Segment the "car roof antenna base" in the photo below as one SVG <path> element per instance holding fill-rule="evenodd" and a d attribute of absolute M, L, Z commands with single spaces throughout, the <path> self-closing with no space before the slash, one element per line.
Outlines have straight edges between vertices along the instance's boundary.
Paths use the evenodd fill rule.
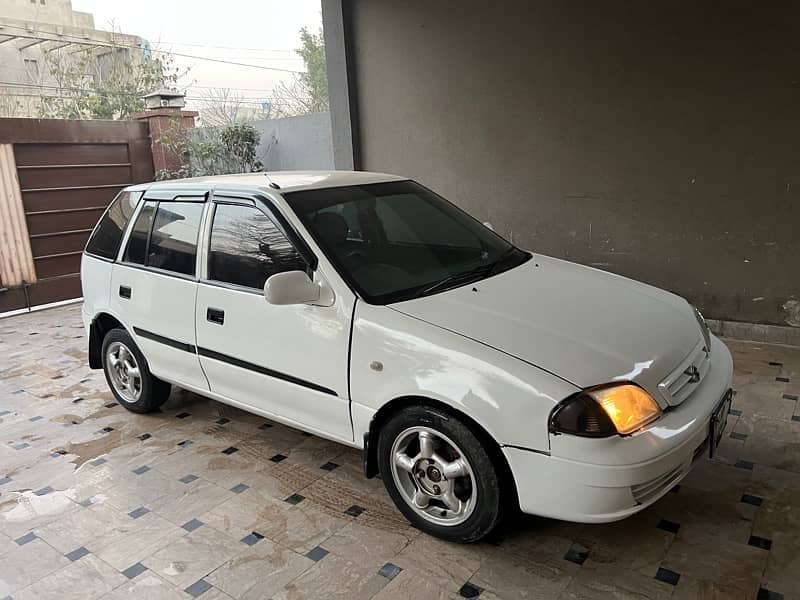
<path fill-rule="evenodd" d="M 281 189 L 279 185 L 274 182 L 270 177 L 268 172 L 267 171 L 263 172 L 269 181 L 269 186 L 274 189 L 279 190 Z"/>

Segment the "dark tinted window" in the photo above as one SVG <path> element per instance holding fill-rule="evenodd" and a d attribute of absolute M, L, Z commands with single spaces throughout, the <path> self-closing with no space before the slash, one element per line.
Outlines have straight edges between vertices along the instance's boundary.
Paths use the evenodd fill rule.
<path fill-rule="evenodd" d="M 335 215 L 339 215 L 347 226 L 347 238 L 353 240 L 362 240 L 363 238 L 361 223 L 356 208 L 353 204 L 337 204 L 318 211 L 316 215 L 317 218 L 326 213 L 331 213 Z"/>
<path fill-rule="evenodd" d="M 142 208 L 134 224 L 130 234 L 127 247 L 123 259 L 126 262 L 145 265 L 147 241 L 151 227 L 156 203 L 147 201 Z"/>
<path fill-rule="evenodd" d="M 284 197 L 340 273 L 367 302 L 383 304 L 435 293 L 493 276 L 518 265 L 530 258 L 530 254 L 517 248 L 455 206 L 419 184 L 408 181 L 310 190 L 287 193 Z"/>
<path fill-rule="evenodd" d="M 112 260 L 116 258 L 121 242 L 124 229 L 133 212 L 138 201 L 141 196 L 140 192 L 122 192 L 117 197 L 103 216 L 95 229 L 86 246 L 86 252 L 95 255 Z"/>
<path fill-rule="evenodd" d="M 219 204 L 216 208 L 213 221 L 210 244 L 209 261 L 209 278 L 211 279 L 253 288 L 262 288 L 267 278 L 276 273 L 293 270 L 307 270 L 306 263 L 285 236 L 266 215 L 254 207 L 234 205 Z"/>
<path fill-rule="evenodd" d="M 382 225 L 387 241 L 423 245 L 443 245 L 466 248 L 481 248 L 481 238 L 473 231 L 464 227 L 462 222 L 452 218 L 452 214 L 442 210 L 442 206 L 431 202 L 430 199 L 413 193 L 383 196 L 375 205 L 375 212 Z"/>
<path fill-rule="evenodd" d="M 149 247 L 147 265 L 152 267 L 189 275 L 195 275 L 195 262 L 198 232 L 204 203 L 176 202 L 161 202 L 158 206 L 155 217 Z"/>

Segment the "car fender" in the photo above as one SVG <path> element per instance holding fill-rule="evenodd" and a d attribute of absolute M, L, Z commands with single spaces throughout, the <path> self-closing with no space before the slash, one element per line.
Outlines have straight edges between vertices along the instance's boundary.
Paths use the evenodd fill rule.
<path fill-rule="evenodd" d="M 547 372 L 481 343 L 396 311 L 388 306 L 376 306 L 359 301 L 356 311 L 351 344 L 350 376 L 351 404 L 355 439 L 358 443 L 369 432 L 372 419 L 379 409 L 398 398 L 420 397 L 432 400 L 465 414 L 482 428 L 501 446 L 510 445 L 543 452 L 549 452 L 548 417 L 553 407 L 565 397 L 577 391 L 575 386 Z"/>

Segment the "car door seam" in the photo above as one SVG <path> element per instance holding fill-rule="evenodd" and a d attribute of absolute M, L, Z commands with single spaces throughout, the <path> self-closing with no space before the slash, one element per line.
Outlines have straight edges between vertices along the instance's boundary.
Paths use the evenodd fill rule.
<path fill-rule="evenodd" d="M 356 309 L 358 301 L 358 298 L 354 296 L 353 308 L 351 314 L 351 319 L 349 331 L 347 362 L 347 391 L 348 411 L 351 427 L 351 433 L 354 441 L 356 441 L 352 409 L 351 369 L 352 353 L 352 348 L 354 332 Z"/>

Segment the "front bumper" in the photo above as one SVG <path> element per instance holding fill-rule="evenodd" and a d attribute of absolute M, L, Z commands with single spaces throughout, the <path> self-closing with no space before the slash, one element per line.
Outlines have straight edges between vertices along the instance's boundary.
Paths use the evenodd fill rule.
<path fill-rule="evenodd" d="M 516 482 L 521 510 L 526 513 L 578 522 L 594 523 L 616 521 L 642 510 L 663 496 L 690 471 L 694 461 L 707 456 L 709 424 L 713 412 L 731 385 L 733 366 L 731 355 L 726 346 L 717 338 L 713 336 L 710 369 L 691 397 L 680 405 L 662 415 L 656 422 L 631 436 L 595 439 L 564 435 L 551 437 L 551 455 L 510 447 L 503 448 Z"/>

